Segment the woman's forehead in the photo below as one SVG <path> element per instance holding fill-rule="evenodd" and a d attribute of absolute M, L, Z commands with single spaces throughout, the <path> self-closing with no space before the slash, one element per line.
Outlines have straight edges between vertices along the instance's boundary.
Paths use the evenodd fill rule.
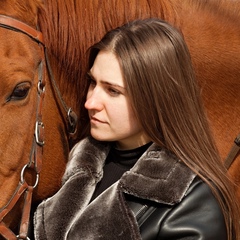
<path fill-rule="evenodd" d="M 117 85 L 122 87 L 126 87 L 125 86 L 120 65 L 118 60 L 116 56 L 111 52 L 104 51 L 100 51 L 97 56 L 92 67 L 89 72 L 91 76 L 95 81 L 99 81 L 108 83 L 112 85 Z"/>

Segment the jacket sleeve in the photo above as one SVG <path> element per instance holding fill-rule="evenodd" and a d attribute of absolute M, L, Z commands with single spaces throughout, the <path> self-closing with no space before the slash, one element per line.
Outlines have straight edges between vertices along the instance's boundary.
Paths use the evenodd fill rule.
<path fill-rule="evenodd" d="M 201 180 L 197 180 L 192 184 L 181 202 L 173 206 L 162 204 L 151 205 L 145 213 L 137 220 L 139 225 L 141 235 L 143 240 L 157 239 L 160 240 L 184 240 L 182 239 L 189 240 L 227 240 L 227 235 L 226 226 L 223 214 L 218 202 L 211 191 L 207 184 L 203 183 Z M 130 208 L 132 208 L 130 203 Z"/>

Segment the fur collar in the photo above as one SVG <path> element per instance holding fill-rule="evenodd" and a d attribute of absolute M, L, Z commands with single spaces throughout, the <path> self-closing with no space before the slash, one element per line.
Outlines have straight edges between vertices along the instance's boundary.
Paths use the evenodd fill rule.
<path fill-rule="evenodd" d="M 109 144 L 99 142 L 91 138 L 87 138 L 77 144 L 72 150 L 69 157 L 70 159 L 63 178 L 63 186 L 53 197 L 48 199 L 40 204 L 35 215 L 35 238 L 43 240 L 46 239 L 94 239 L 140 239 L 137 223 L 133 215 L 124 200 L 124 193 L 132 194 L 137 197 L 171 205 L 180 202 L 196 175 L 190 169 L 183 164 L 172 154 L 153 143 L 146 152 L 145 152 L 132 169 L 124 174 L 120 180 L 89 204 L 92 195 L 96 185 L 102 179 L 102 169 L 110 148 Z"/>

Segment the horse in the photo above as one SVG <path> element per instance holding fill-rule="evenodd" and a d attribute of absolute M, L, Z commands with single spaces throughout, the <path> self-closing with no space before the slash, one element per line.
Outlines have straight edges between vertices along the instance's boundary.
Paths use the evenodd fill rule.
<path fill-rule="evenodd" d="M 67 1 L 47 0 L 45 4 L 45 10 L 40 13 L 40 23 L 42 31 L 46 37 L 47 45 L 68 70 L 70 77 L 79 79 L 79 89 L 84 89 L 84 77 L 87 67 L 87 60 L 86 53 L 89 47 L 97 41 L 109 30 L 134 19 L 151 17 L 162 18 L 178 28 L 183 34 L 189 48 L 197 78 L 201 89 L 203 100 L 217 147 L 224 163 L 233 145 L 235 147 L 230 160 L 228 172 L 232 180 L 236 184 L 237 198 L 240 203 L 240 158 L 239 154 L 240 144 L 240 103 L 240 83 L 239 79 L 240 67 L 240 1 L 230 0 L 136 0 L 124 0 L 120 1 L 114 0 L 95 0 L 83 1 L 71 0 Z M 80 131 L 85 129 L 86 112 L 83 107 L 84 98 L 79 97 L 78 104 L 81 109 L 81 115 L 79 120 L 81 127 Z"/>
<path fill-rule="evenodd" d="M 60 82 L 62 76 L 54 68 L 54 63 L 50 65 L 51 59 L 47 57 L 43 35 L 38 28 L 38 12 L 44 6 L 41 0 L 0 0 L 0 75 L 1 79 L 0 84 L 0 206 L 0 235 L 5 239 L 27 239 L 31 211 L 41 200 L 54 194 L 61 187 L 61 178 L 66 165 L 69 151 L 76 135 L 76 115 L 74 111 L 77 96 L 74 91 L 68 92 L 67 89 L 71 88 L 75 89 L 75 83 L 66 79 Z M 71 104 L 73 108 L 67 107 Z"/>
<path fill-rule="evenodd" d="M 182 31 L 190 51 L 197 77 L 202 90 L 203 99 L 218 149 L 224 161 L 239 130 L 240 121 L 237 115 L 240 113 L 239 98 L 240 89 L 238 75 L 240 68 L 240 56 L 239 1 L 229 0 L 124 0 L 90 0 L 86 1 L 80 0 L 49 0 L 44 2 L 44 8 L 40 8 L 37 15 L 39 26 L 43 35 L 55 79 L 57 79 L 60 91 L 67 103 L 73 105 L 72 109 L 76 110 L 79 117 L 78 126 L 78 133 L 74 141 L 77 141 L 84 137 L 86 129 L 87 115 L 84 105 L 85 74 L 87 67 L 86 53 L 88 48 L 97 41 L 109 30 L 134 19 L 153 17 L 161 18 L 171 23 Z M 63 142 L 56 143 L 57 148 L 64 156 L 64 160 L 55 152 L 50 137 L 48 141 L 46 135 L 46 145 L 44 145 L 44 154 L 48 151 L 52 157 L 49 162 L 44 159 L 38 187 L 35 189 L 38 201 L 52 195 L 59 187 L 60 180 L 65 167 L 68 150 L 64 144 L 68 145 L 67 137 L 63 137 Z M 236 185 L 240 183 L 239 166 L 239 155 L 230 167 L 229 173 Z M 60 118 L 55 128 L 57 137 L 66 130 L 63 126 L 60 131 L 58 127 L 63 125 Z M 57 103 L 57 109 L 51 116 L 58 117 L 63 116 Z M 45 131 L 54 127 L 45 119 Z M 240 201 L 240 190 L 238 186 L 237 190 L 239 203 Z M 6 174 L 4 180 L 12 182 Z M 19 166 L 13 170 L 19 174 Z M 10 190 L 6 196 L 11 196 Z M 54 119 L 47 115 L 47 119 Z M 25 150 L 28 144 L 24 144 Z M 29 22 L 27 18 L 22 19 Z M 66 85 L 66 81 L 71 84 Z M 45 108 L 47 99 L 46 94 Z M 0 203 L 3 205 L 5 200 Z M 49 174 L 52 170 L 53 174 Z"/>

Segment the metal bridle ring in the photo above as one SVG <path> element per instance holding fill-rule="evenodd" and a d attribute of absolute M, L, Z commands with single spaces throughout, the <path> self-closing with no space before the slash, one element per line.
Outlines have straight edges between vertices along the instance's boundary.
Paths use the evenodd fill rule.
<path fill-rule="evenodd" d="M 39 81 L 38 83 L 38 87 L 37 87 L 39 95 L 40 93 L 41 95 L 44 91 L 45 93 L 45 86 L 42 86 L 42 82 Z"/>
<path fill-rule="evenodd" d="M 24 174 L 25 170 L 28 166 L 28 164 L 27 164 L 25 165 L 24 165 L 21 171 L 21 180 L 20 178 L 21 183 L 24 183 L 25 182 L 24 178 Z M 31 187 L 35 188 L 38 184 L 39 180 L 39 175 L 40 174 L 36 173 L 36 179 L 35 184 Z"/>

